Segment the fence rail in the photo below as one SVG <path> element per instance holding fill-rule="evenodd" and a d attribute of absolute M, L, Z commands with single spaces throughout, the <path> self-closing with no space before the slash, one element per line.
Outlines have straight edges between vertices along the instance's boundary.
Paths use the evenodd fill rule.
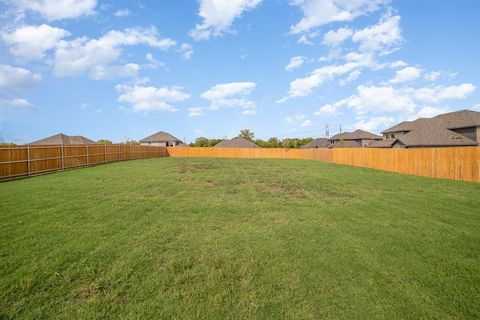
<path fill-rule="evenodd" d="M 78 167 L 83 167 L 97 164 L 125 160 L 164 157 L 197 157 L 220 158 L 258 158 L 307 159 L 376 169 L 413 175 L 476 182 L 480 182 L 480 147 L 421 148 L 409 149 L 380 149 L 362 148 L 316 149 L 234 148 L 185 148 L 179 147 L 169 148 L 153 146 L 115 145 L 51 145 L 49 146 L 17 146 L 0 148 L 0 179 L 6 179 L 68 169 Z"/>
<path fill-rule="evenodd" d="M 388 149 L 359 148 L 320 149 L 281 149 L 257 148 L 253 149 L 231 148 L 168 148 L 169 157 L 190 157 L 255 158 L 278 158 L 318 160 L 328 162 L 377 169 L 385 171 L 422 176 L 476 182 L 480 182 L 480 147 L 447 147 L 443 148 Z"/>
<path fill-rule="evenodd" d="M 48 172 L 59 171 L 72 168 L 83 167 L 104 163 L 126 160 L 140 159 L 162 157 L 167 157 L 168 153 L 165 147 L 151 146 L 127 145 L 115 145 L 46 145 L 37 146 L 33 145 L 4 147 L 0 148 L 0 179 L 8 179 L 39 174 Z"/>

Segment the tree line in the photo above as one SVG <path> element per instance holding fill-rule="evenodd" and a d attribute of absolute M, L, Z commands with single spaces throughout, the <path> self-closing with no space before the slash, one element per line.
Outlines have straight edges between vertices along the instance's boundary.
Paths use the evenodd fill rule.
<path fill-rule="evenodd" d="M 260 147 L 265 148 L 299 148 L 315 139 L 312 138 L 290 138 L 280 139 L 276 137 L 272 137 L 266 140 L 260 139 L 255 139 L 255 133 L 248 129 L 243 129 L 236 137 L 241 137 L 254 143 Z M 189 145 L 192 147 L 211 147 L 217 144 L 224 139 L 211 139 L 204 137 L 198 137 L 194 142 Z"/>

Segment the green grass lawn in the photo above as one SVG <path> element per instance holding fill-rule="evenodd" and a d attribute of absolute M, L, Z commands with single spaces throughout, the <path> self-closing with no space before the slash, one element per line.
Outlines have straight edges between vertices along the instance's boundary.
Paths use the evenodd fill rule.
<path fill-rule="evenodd" d="M 0 319 L 18 318 L 23 319 L 56 318 L 65 319 L 371 319 L 480 319 L 480 184 L 423 178 L 305 160 L 271 160 L 163 158 L 115 163 L 20 180 L 0 184 Z"/>

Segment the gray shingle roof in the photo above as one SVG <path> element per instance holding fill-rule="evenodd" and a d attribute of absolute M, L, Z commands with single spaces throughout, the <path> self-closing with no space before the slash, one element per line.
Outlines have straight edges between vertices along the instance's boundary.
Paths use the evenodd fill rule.
<path fill-rule="evenodd" d="M 61 133 L 43 139 L 32 142 L 30 145 L 63 145 L 86 144 L 96 144 L 96 142 L 85 137 L 81 136 L 69 136 L 62 133 Z"/>
<path fill-rule="evenodd" d="M 376 140 L 380 140 L 383 138 L 382 137 L 366 131 L 360 130 L 355 130 L 357 131 L 350 132 L 346 132 L 335 135 L 332 137 L 328 139 L 331 140 L 369 140 L 367 139 Z"/>
<path fill-rule="evenodd" d="M 160 131 L 156 133 L 142 139 L 140 142 L 182 142 L 181 140 L 168 133 L 163 131 Z"/>
<path fill-rule="evenodd" d="M 480 112 L 467 110 L 460 111 L 442 114 L 432 118 L 422 118 L 412 121 L 405 121 L 386 130 L 382 133 L 408 132 L 403 135 L 396 138 L 407 147 L 460 146 L 469 146 L 478 145 L 478 143 L 467 137 L 453 131 L 453 129 L 480 127 Z"/>
<path fill-rule="evenodd" d="M 422 126 L 426 123 L 435 123 L 437 126 L 442 127 L 449 129 L 453 129 L 473 127 L 480 127 L 480 112 L 473 111 L 469 110 L 464 110 L 460 111 L 442 114 L 432 118 L 420 118 L 416 120 L 412 121 L 405 121 L 390 128 L 381 133 L 391 133 L 405 131 L 411 131 L 416 129 Z"/>
<path fill-rule="evenodd" d="M 326 148 L 328 145 L 328 139 L 326 138 L 317 138 L 301 147 L 300 149 L 317 148 Z"/>
<path fill-rule="evenodd" d="M 397 140 L 398 139 L 391 139 L 389 140 L 379 140 L 371 141 L 368 147 L 375 148 L 391 148 L 393 145 Z"/>
<path fill-rule="evenodd" d="M 404 135 L 396 138 L 407 147 L 417 147 L 452 146 L 473 146 L 478 145 L 478 143 L 467 137 L 433 123 L 425 123 L 420 127 Z"/>
<path fill-rule="evenodd" d="M 252 142 L 241 137 L 237 137 L 229 140 L 224 140 L 215 145 L 214 147 L 227 148 L 259 148 L 256 144 Z"/>
<path fill-rule="evenodd" d="M 334 143 L 334 144 L 329 147 L 332 148 L 361 148 L 362 146 L 362 144 L 361 143 L 354 140 L 339 140 Z"/>
<path fill-rule="evenodd" d="M 419 127 L 424 123 L 429 121 L 431 119 L 420 118 L 413 121 L 405 121 L 398 124 L 382 132 L 383 133 L 393 133 L 400 132 L 411 131 Z"/>
<path fill-rule="evenodd" d="M 469 110 L 463 110 L 461 111 L 453 112 L 439 115 L 433 118 L 439 120 L 443 121 L 446 128 L 451 129 L 465 128 L 472 127 L 480 127 L 480 112 Z"/>

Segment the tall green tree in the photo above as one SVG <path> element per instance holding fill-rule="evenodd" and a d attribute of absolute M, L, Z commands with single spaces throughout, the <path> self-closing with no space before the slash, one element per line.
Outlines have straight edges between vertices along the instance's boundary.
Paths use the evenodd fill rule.
<path fill-rule="evenodd" d="M 220 142 L 224 140 L 222 139 L 210 139 L 209 142 L 209 146 L 214 146 Z"/>
<path fill-rule="evenodd" d="M 209 145 L 209 139 L 205 137 L 200 137 L 196 138 L 195 142 L 191 144 L 191 146 L 198 147 L 208 147 Z"/>
<path fill-rule="evenodd" d="M 255 136 L 253 132 L 249 129 L 242 129 L 239 134 L 238 137 L 241 137 L 245 139 L 253 142 Z"/>
<path fill-rule="evenodd" d="M 270 148 L 280 148 L 282 147 L 282 143 L 281 140 L 275 137 L 271 137 L 273 138 L 269 138 L 266 143 L 266 146 Z"/>

